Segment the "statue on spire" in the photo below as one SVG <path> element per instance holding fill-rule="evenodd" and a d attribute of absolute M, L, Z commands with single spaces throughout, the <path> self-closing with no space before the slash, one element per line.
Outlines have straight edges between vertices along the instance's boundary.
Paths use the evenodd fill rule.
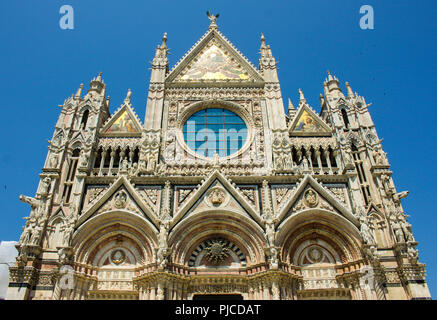
<path fill-rule="evenodd" d="M 211 21 L 210 28 L 213 27 L 217 27 L 216 23 L 216 19 L 219 18 L 219 14 L 215 14 L 215 15 L 210 13 L 208 10 L 207 12 L 206 12 L 209 19 Z"/>

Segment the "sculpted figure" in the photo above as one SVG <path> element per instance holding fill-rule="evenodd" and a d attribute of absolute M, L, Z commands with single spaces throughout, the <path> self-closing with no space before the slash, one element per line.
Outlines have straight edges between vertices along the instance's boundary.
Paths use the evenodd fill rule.
<path fill-rule="evenodd" d="M 20 195 L 19 198 L 21 201 L 26 203 L 30 204 L 32 209 L 30 215 L 30 217 L 39 217 L 39 211 L 38 213 L 41 204 L 40 200 L 38 200 L 34 198 L 22 195 Z"/>
<path fill-rule="evenodd" d="M 118 209 L 124 208 L 126 204 L 127 200 L 127 194 L 123 191 L 119 191 L 114 197 L 114 206 Z"/>
<path fill-rule="evenodd" d="M 160 248 L 167 248 L 167 243 L 168 231 L 170 226 L 170 222 L 169 220 L 165 220 L 161 222 L 160 226 L 160 230 L 158 238 L 158 244 Z"/>
<path fill-rule="evenodd" d="M 88 163 L 89 157 L 83 150 L 81 151 L 80 164 L 83 168 L 84 167 L 88 166 Z"/>
<path fill-rule="evenodd" d="M 268 243 L 269 246 L 272 247 L 274 246 L 275 238 L 275 224 L 274 226 L 275 221 L 271 215 L 270 214 L 266 216 L 265 221 L 266 230 L 265 233 Z"/>
<path fill-rule="evenodd" d="M 302 162 L 303 168 L 305 171 L 309 170 L 309 163 L 307 158 L 305 157 L 303 157 Z"/>
<path fill-rule="evenodd" d="M 386 162 L 385 158 L 385 154 L 380 145 L 376 147 L 376 148 L 373 152 L 374 159 L 376 164 L 379 165 L 384 165 Z"/>
<path fill-rule="evenodd" d="M 381 155 L 376 148 L 373 152 L 373 154 L 374 160 L 377 165 L 381 165 L 383 161 Z"/>
<path fill-rule="evenodd" d="M 34 231 L 31 238 L 30 243 L 34 245 L 39 245 L 39 241 L 41 236 L 42 229 L 43 229 L 41 224 L 39 223 L 35 223 L 34 230 Z"/>
<path fill-rule="evenodd" d="M 418 257 L 418 250 L 414 249 L 414 247 L 412 246 L 408 246 L 407 253 L 409 258 L 414 261 L 417 261 Z"/>
<path fill-rule="evenodd" d="M 43 181 L 40 194 L 42 195 L 40 196 L 46 197 L 48 193 L 50 188 L 51 180 L 49 177 L 47 177 L 43 179 Z"/>
<path fill-rule="evenodd" d="M 148 156 L 147 171 L 153 172 L 155 170 L 156 162 L 154 154 L 151 154 Z"/>
<path fill-rule="evenodd" d="M 318 202 L 316 193 L 311 189 L 307 190 L 309 191 L 306 191 L 305 195 L 304 195 L 307 205 L 311 207 L 315 207 L 316 206 Z"/>
<path fill-rule="evenodd" d="M 55 136 L 55 139 L 54 137 L 53 142 L 50 142 L 52 146 L 58 147 L 62 145 L 63 141 L 63 135 L 62 133 L 60 134 Z"/>
<path fill-rule="evenodd" d="M 51 168 L 57 168 L 58 162 L 58 155 L 54 154 L 53 154 L 50 159 L 49 164 Z"/>
<path fill-rule="evenodd" d="M 275 247 L 271 247 L 269 250 L 269 264 L 272 269 L 277 269 L 279 264 L 278 254 L 278 250 Z"/>
<path fill-rule="evenodd" d="M 131 167 L 129 171 L 129 175 L 134 176 L 138 173 L 138 163 L 133 163 L 133 165 Z"/>
<path fill-rule="evenodd" d="M 367 223 L 368 222 L 367 218 L 362 218 L 361 221 L 360 232 L 362 236 L 365 243 L 368 244 L 375 244 L 375 241 L 372 233 Z"/>
<path fill-rule="evenodd" d="M 404 234 L 403 232 L 400 224 L 396 218 L 396 217 L 393 216 L 390 218 L 393 231 L 395 235 L 396 241 L 401 243 L 405 242 Z"/>
<path fill-rule="evenodd" d="M 123 171 L 127 171 L 128 169 L 128 162 L 127 158 L 124 158 L 122 162 L 122 169 Z"/>
<path fill-rule="evenodd" d="M 25 251 L 24 253 L 22 253 L 18 256 L 16 258 L 17 263 L 19 267 L 24 267 L 26 265 L 28 258 L 27 254 L 26 253 Z"/>
<path fill-rule="evenodd" d="M 23 228 L 23 232 L 19 240 L 19 243 L 23 244 L 27 244 L 30 243 L 32 237 L 32 233 L 36 225 L 36 221 L 34 217 L 29 217 L 31 218 L 27 218 L 26 226 Z"/>
<path fill-rule="evenodd" d="M 63 238 L 63 242 L 64 246 L 70 246 L 71 241 L 74 229 L 74 224 L 68 222 L 64 230 Z"/>
<path fill-rule="evenodd" d="M 170 227 L 170 221 L 168 220 L 162 220 L 160 224 L 160 231 L 158 237 L 158 242 L 157 259 L 156 259 L 159 266 L 159 268 L 163 268 L 167 262 L 168 248 L 167 240 L 169 227 Z"/>
<path fill-rule="evenodd" d="M 345 164 L 353 164 L 352 155 L 351 157 L 352 151 L 350 146 L 347 146 L 345 149 L 344 156 Z"/>
<path fill-rule="evenodd" d="M 414 240 L 411 229 L 411 224 L 410 224 L 406 221 L 402 219 L 399 219 L 399 222 L 402 230 L 407 241 L 414 241 Z"/>
<path fill-rule="evenodd" d="M 286 170 L 292 169 L 293 165 L 292 164 L 291 156 L 289 155 L 285 155 L 284 158 L 284 169 L 288 169 Z"/>

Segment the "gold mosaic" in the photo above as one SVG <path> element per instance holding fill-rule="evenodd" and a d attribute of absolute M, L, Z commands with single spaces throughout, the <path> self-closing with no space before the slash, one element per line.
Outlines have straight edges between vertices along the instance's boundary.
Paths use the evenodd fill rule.
<path fill-rule="evenodd" d="M 213 80 L 242 79 L 242 80 L 249 79 L 249 77 L 242 67 L 237 62 L 227 55 L 219 48 L 215 45 L 212 45 L 211 47 L 201 54 L 198 58 L 181 77 L 182 80 Z"/>

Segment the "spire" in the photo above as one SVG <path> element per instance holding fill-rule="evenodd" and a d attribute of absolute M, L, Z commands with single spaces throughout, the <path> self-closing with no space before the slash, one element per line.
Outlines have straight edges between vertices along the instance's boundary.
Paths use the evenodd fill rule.
<path fill-rule="evenodd" d="M 168 63 L 167 56 L 168 50 L 166 42 L 167 42 L 167 33 L 164 33 L 162 38 L 162 42 L 160 46 L 159 44 L 156 49 L 154 60 L 152 63 L 153 64 L 164 65 L 164 66 Z"/>
<path fill-rule="evenodd" d="M 325 79 L 324 86 L 327 91 L 325 94 L 328 92 L 330 93 L 335 91 L 342 96 L 343 96 L 342 92 L 339 86 L 339 82 L 337 78 L 336 77 L 331 75 L 330 71 L 328 69 L 327 74 L 328 72 L 328 77 L 329 78 Z"/>
<path fill-rule="evenodd" d="M 348 97 L 353 97 L 354 95 L 354 94 L 351 87 L 350 86 L 348 82 L 344 83 L 346 84 L 347 92 L 348 93 Z"/>
<path fill-rule="evenodd" d="M 300 102 L 299 100 L 300 105 L 302 103 L 306 103 L 306 100 L 303 93 L 301 89 L 299 87 Z"/>
<path fill-rule="evenodd" d="M 325 101 L 324 100 L 323 94 L 321 93 L 320 92 L 319 98 L 321 107 L 323 107 Z"/>
<path fill-rule="evenodd" d="M 261 48 L 266 48 L 265 37 L 263 33 L 261 33 Z"/>
<path fill-rule="evenodd" d="M 265 38 L 264 34 L 262 32 L 261 35 L 261 45 L 260 49 L 261 57 L 272 57 L 272 53 L 269 45 L 266 45 Z"/>
<path fill-rule="evenodd" d="M 78 89 L 76 93 L 75 98 L 79 98 L 80 100 L 82 91 L 84 84 L 83 86 L 83 82 Z"/>
<path fill-rule="evenodd" d="M 295 110 L 295 109 L 292 103 L 290 98 L 288 98 L 288 110 Z"/>
<path fill-rule="evenodd" d="M 132 95 L 131 89 L 128 89 L 128 90 L 125 100 L 124 98 L 124 103 L 129 104 L 131 104 L 131 93 Z"/>
<path fill-rule="evenodd" d="M 88 92 L 93 91 L 95 91 L 100 94 L 105 88 L 105 86 L 104 82 L 102 78 L 102 73 L 101 71 L 95 79 L 94 77 L 90 83 L 90 88 L 88 91 Z M 104 96 L 104 93 L 103 94 Z"/>
<path fill-rule="evenodd" d="M 167 48 L 166 44 L 167 38 L 167 33 L 165 32 L 163 36 L 162 41 L 161 48 Z"/>

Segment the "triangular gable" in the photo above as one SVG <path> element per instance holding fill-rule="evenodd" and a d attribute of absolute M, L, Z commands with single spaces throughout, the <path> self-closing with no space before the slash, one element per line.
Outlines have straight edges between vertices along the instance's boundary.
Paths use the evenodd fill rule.
<path fill-rule="evenodd" d="M 48 225 L 51 225 L 55 220 L 60 219 L 65 220 L 67 216 L 64 210 L 63 206 L 60 206 L 52 216 L 50 216 L 48 223 Z"/>
<path fill-rule="evenodd" d="M 87 208 L 83 214 L 78 218 L 77 226 L 82 224 L 96 213 L 101 207 L 105 205 L 110 198 L 123 187 L 127 191 L 129 195 L 135 203 L 152 223 L 153 223 L 156 228 L 159 224 L 156 216 L 147 205 L 144 204 L 140 196 L 130 182 L 126 178 L 125 176 L 121 176 L 107 189 L 105 193 L 95 200 L 91 206 Z"/>
<path fill-rule="evenodd" d="M 248 219 L 252 220 L 251 216 L 243 207 L 233 196 L 230 191 L 225 188 L 221 182 L 216 178 L 206 191 L 199 198 L 196 202 L 185 215 L 184 219 L 191 216 L 200 213 L 210 212 L 210 210 L 214 211 L 219 210 L 222 212 L 227 211 L 233 212 L 233 214 L 238 214 Z"/>
<path fill-rule="evenodd" d="M 188 198 L 175 214 L 172 223 L 172 227 L 178 223 L 185 215 L 189 210 L 193 208 L 198 200 L 202 198 L 212 185 L 217 180 L 221 185 L 229 194 L 233 196 L 236 201 L 244 210 L 254 220 L 261 225 L 261 219 L 252 206 L 237 190 L 231 182 L 218 171 L 214 170 L 212 174 L 196 189 L 192 191 Z"/>
<path fill-rule="evenodd" d="M 70 145 L 74 145 L 76 143 L 85 144 L 85 137 L 82 130 L 73 134 L 73 135 L 70 141 Z"/>
<path fill-rule="evenodd" d="M 307 174 L 298 186 L 296 187 L 293 195 L 290 199 L 287 205 L 284 206 L 278 215 L 278 226 L 288 215 L 290 210 L 296 202 L 300 199 L 302 195 L 306 190 L 308 186 L 309 186 L 321 196 L 322 196 L 325 201 L 335 209 L 342 215 L 347 219 L 357 226 L 359 226 L 359 223 L 357 219 L 349 209 L 344 206 L 329 192 L 310 175 Z"/>
<path fill-rule="evenodd" d="M 220 82 L 241 83 L 254 82 L 263 83 L 263 79 L 256 69 L 218 30 L 210 29 L 184 56 L 181 60 L 172 70 L 167 77 L 166 82 L 183 82 L 187 83 Z"/>
<path fill-rule="evenodd" d="M 298 111 L 293 121 L 290 126 L 290 131 L 291 135 L 296 136 L 327 136 L 331 135 L 331 130 L 327 124 L 309 107 L 305 104 L 303 104 Z"/>
<path fill-rule="evenodd" d="M 141 125 L 140 121 L 135 113 L 128 104 L 124 104 L 119 110 L 117 110 L 113 116 L 109 118 L 108 122 L 105 124 L 101 130 L 101 136 L 115 136 L 119 137 L 130 136 L 141 136 Z"/>

